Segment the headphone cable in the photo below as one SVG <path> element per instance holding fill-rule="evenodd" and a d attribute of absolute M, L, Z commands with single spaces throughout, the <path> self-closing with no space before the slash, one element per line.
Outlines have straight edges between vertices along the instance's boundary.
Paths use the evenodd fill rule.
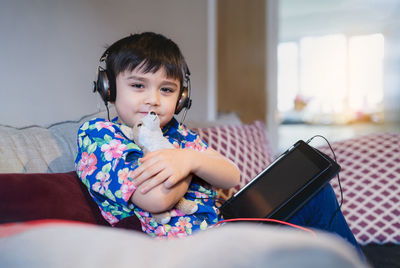
<path fill-rule="evenodd" d="M 109 110 L 108 104 L 107 100 L 106 102 L 105 100 L 106 111 L 107 109 L 107 115 L 108 121 L 110 121 L 111 123 Z"/>
<path fill-rule="evenodd" d="M 333 222 L 333 220 L 336 215 L 341 208 L 343 204 L 343 191 L 341 185 L 340 177 L 338 171 L 337 177 L 340 194 L 341 198 L 339 206 L 332 215 L 329 222 L 328 229 L 329 231 L 331 228 L 331 226 Z M 307 144 L 311 142 L 315 137 L 319 137 L 324 139 L 327 143 L 333 155 L 335 163 L 336 161 L 337 163 L 337 159 L 334 151 L 330 143 L 329 142 L 324 136 L 320 135 L 315 135 L 306 141 Z"/>

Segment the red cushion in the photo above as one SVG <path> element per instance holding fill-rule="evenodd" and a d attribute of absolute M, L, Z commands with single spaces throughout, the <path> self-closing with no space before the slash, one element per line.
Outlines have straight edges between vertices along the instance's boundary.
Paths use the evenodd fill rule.
<path fill-rule="evenodd" d="M 102 225 L 109 225 L 103 218 L 96 203 L 92 200 L 86 188 L 79 180 L 75 172 L 70 172 L 66 173 L 48 173 L 44 174 L 40 173 L 16 174 L 0 174 L 0 223 L 17 222 L 21 222 L 40 219 L 58 219 L 78 221 Z"/>

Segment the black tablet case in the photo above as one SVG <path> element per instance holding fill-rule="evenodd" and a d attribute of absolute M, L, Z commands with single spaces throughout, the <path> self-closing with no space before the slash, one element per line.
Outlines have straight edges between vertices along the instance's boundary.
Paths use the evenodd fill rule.
<path fill-rule="evenodd" d="M 340 166 L 333 160 L 330 157 L 300 140 L 296 143 L 281 156 L 276 160 L 240 191 L 222 205 L 220 209 L 224 219 L 241 218 L 269 218 L 286 221 L 309 200 L 323 188 L 340 170 Z M 266 186 L 279 182 L 277 187 L 268 187 Z M 313 161 L 317 158 L 319 167 Z"/>

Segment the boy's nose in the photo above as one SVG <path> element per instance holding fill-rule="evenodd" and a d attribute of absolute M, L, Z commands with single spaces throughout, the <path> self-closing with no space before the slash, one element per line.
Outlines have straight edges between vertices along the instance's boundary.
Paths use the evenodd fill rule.
<path fill-rule="evenodd" d="M 147 103 L 154 106 L 158 106 L 160 103 L 160 98 L 158 90 L 151 90 L 148 94 L 147 99 Z"/>

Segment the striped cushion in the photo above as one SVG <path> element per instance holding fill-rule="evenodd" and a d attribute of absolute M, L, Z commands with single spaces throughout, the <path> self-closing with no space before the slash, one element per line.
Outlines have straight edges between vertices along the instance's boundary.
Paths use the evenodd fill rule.
<path fill-rule="evenodd" d="M 342 210 L 348 222 L 351 229 L 359 243 L 363 245 L 373 243 L 380 244 L 391 243 L 400 244 L 400 134 L 370 134 L 367 135 L 338 142 L 332 143 L 338 162 L 342 168 L 340 175 L 344 198 Z M 339 189 L 337 180 L 332 180 L 331 182 L 339 199 Z M 320 149 L 332 157 L 332 154 L 327 146 Z"/>
<path fill-rule="evenodd" d="M 225 200 L 229 198 L 238 190 L 251 180 L 271 163 L 272 155 L 266 135 L 264 125 L 261 121 L 257 121 L 251 124 L 247 125 L 217 126 L 206 128 L 195 129 L 199 134 L 201 138 L 209 144 L 209 146 L 231 160 L 237 165 L 241 172 L 241 177 L 240 184 L 235 188 L 227 190 L 218 190 L 219 197 L 225 199 Z"/>

